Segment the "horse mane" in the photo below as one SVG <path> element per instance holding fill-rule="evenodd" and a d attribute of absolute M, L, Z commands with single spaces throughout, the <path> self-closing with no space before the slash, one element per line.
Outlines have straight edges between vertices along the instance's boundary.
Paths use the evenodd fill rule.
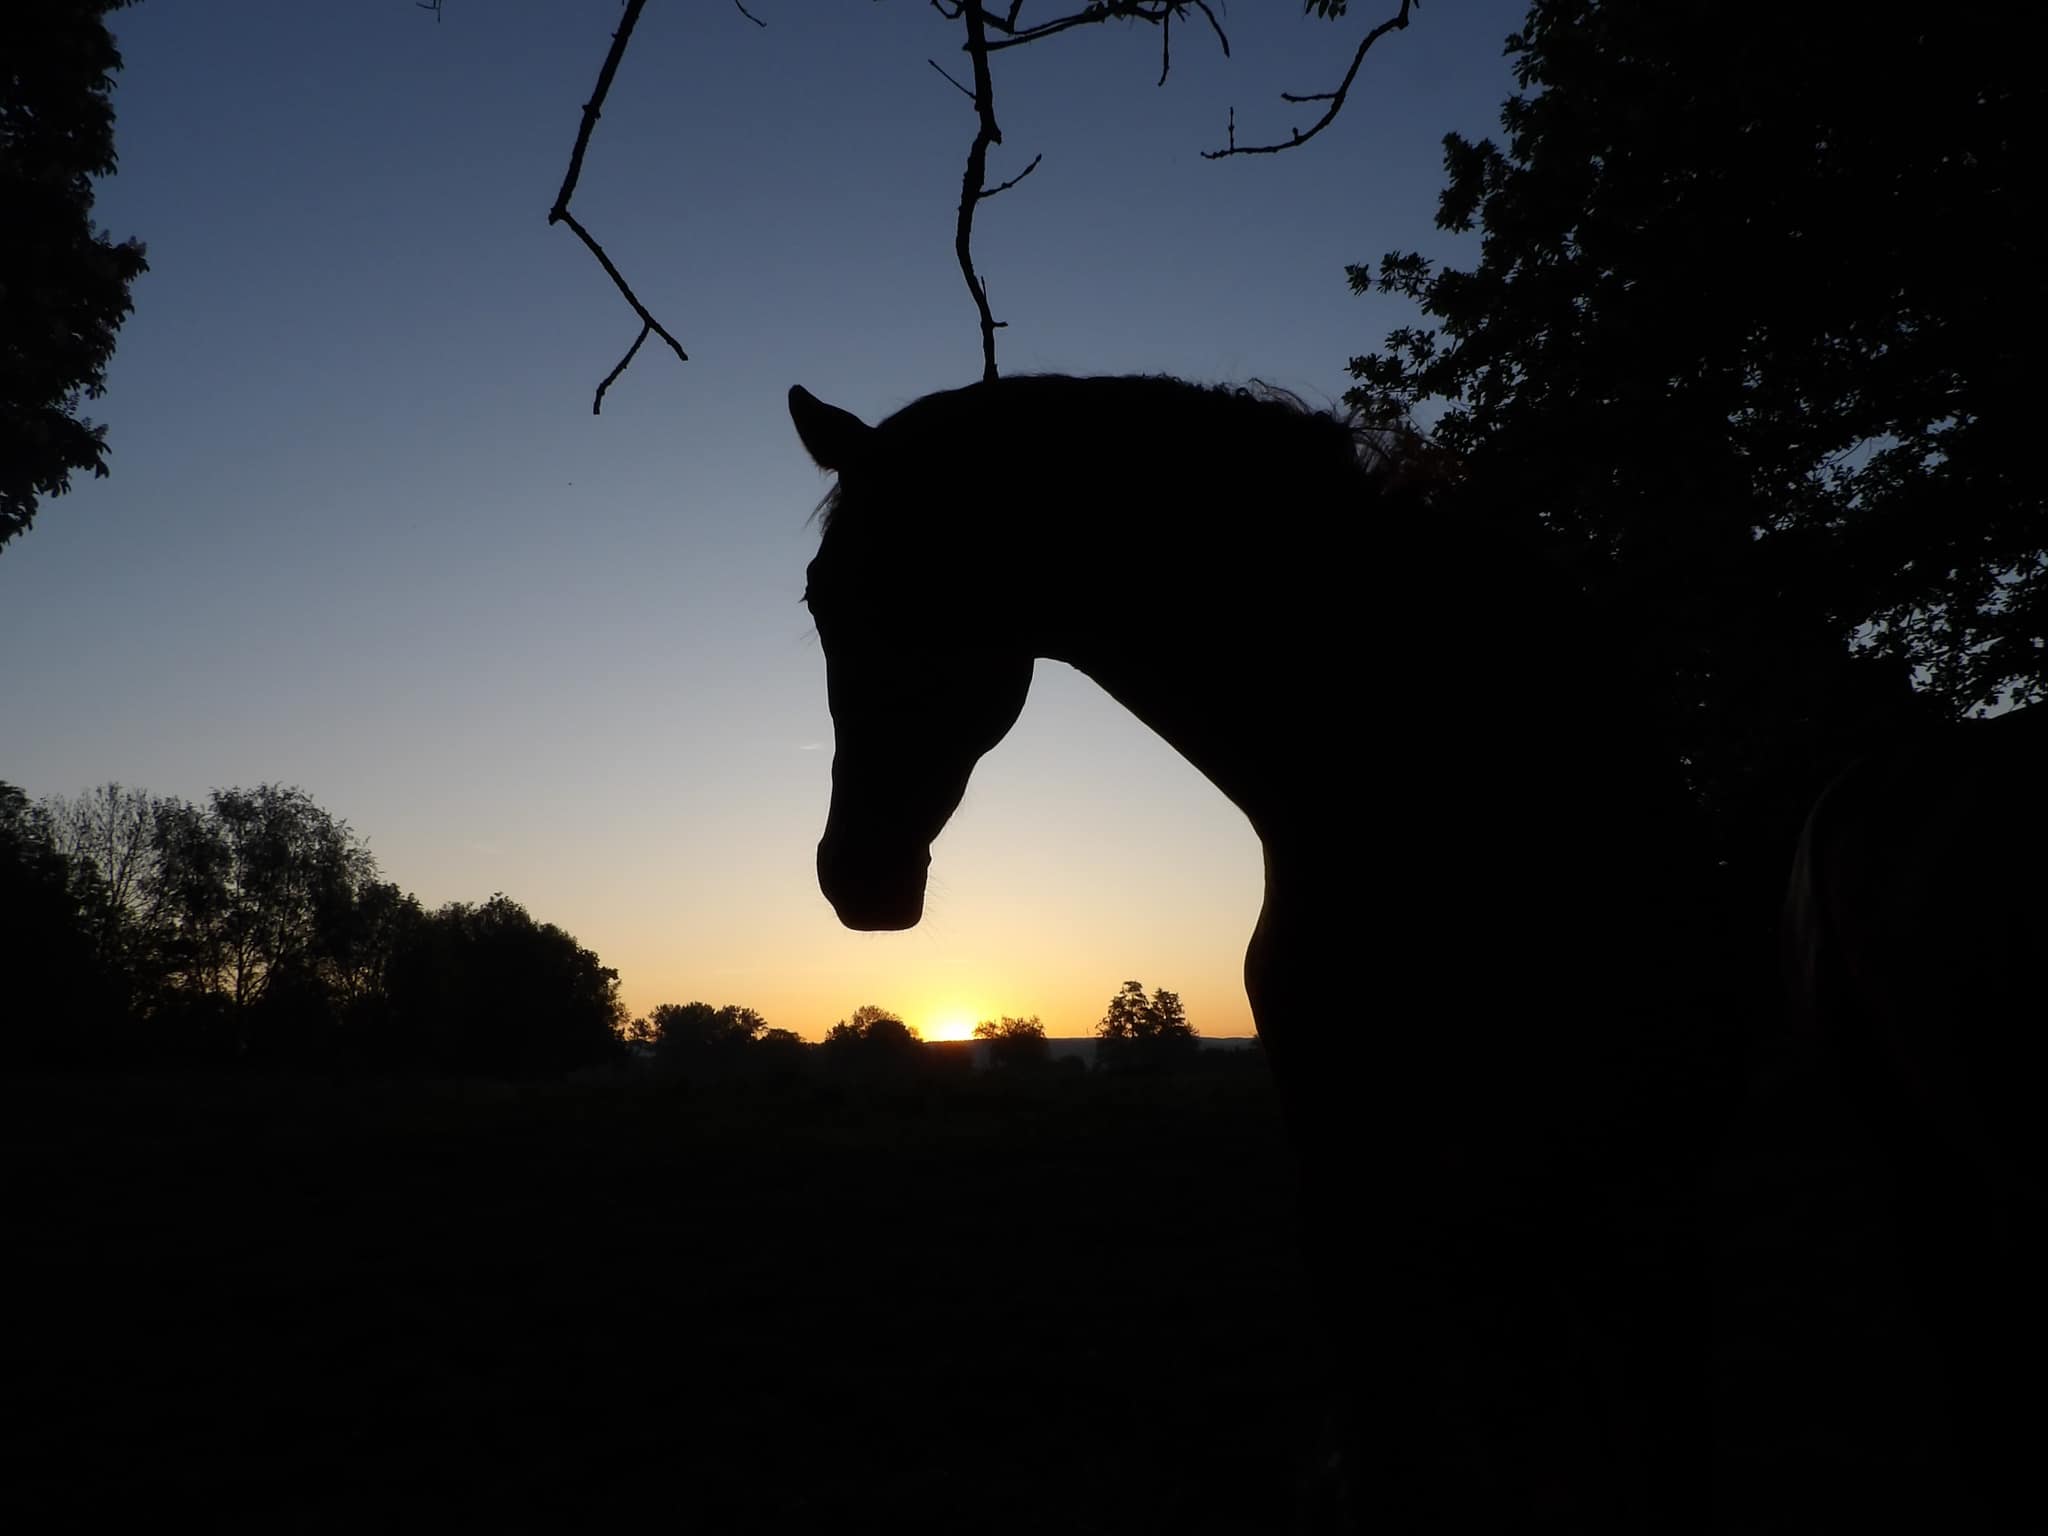
<path fill-rule="evenodd" d="M 916 437 L 921 449 L 965 468 L 977 454 L 998 460 L 1008 443 L 1058 442 L 1082 425 L 1112 424 L 1117 433 L 1138 446 L 1191 439 L 1197 442 L 1228 441 L 1233 455 L 1246 459 L 1293 463 L 1338 485 L 1349 480 L 1360 495 L 1372 499 L 1449 483 L 1453 476 L 1450 460 L 1409 424 L 1368 424 L 1356 413 L 1319 410 L 1291 391 L 1254 379 L 1242 384 L 1198 384 L 1166 375 L 1096 375 L 1024 374 L 922 396 L 883 420 L 875 430 L 894 438 Z M 828 531 L 841 504 L 841 486 L 835 482 L 813 514 Z M 991 437 L 990 425 L 1000 426 L 1001 438 Z"/>

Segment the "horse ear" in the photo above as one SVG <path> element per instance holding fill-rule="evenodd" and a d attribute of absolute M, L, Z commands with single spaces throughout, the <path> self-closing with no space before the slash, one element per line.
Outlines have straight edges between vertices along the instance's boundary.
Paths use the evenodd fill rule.
<path fill-rule="evenodd" d="M 793 386 L 789 392 L 789 410 L 803 445 L 821 468 L 842 473 L 864 457 L 871 428 L 850 412 L 820 401 L 801 386 Z"/>

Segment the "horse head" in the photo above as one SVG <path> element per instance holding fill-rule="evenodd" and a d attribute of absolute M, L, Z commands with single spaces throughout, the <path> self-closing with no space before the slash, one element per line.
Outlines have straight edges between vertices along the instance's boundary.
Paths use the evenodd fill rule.
<path fill-rule="evenodd" d="M 977 760 L 1006 734 L 1022 710 L 1033 670 L 1031 654 L 991 633 L 963 601 L 976 575 L 945 559 L 962 541 L 943 537 L 944 478 L 892 451 L 886 433 L 796 387 L 790 391 L 790 412 L 804 445 L 820 467 L 838 474 L 818 554 L 807 569 L 806 598 L 824 650 L 835 739 L 830 810 L 816 858 L 820 887 L 846 927 L 869 931 L 907 929 L 920 921 L 931 844 L 957 808 Z"/>

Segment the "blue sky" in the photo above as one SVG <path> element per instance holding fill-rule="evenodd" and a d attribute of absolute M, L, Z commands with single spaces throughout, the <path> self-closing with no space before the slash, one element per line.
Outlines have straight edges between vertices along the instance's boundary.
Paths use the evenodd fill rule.
<path fill-rule="evenodd" d="M 96 419 L 110 424 L 112 479 L 81 483 L 0 556 L 0 775 L 40 796 L 114 780 L 197 799 L 214 785 L 296 783 L 365 836 L 387 875 L 431 903 L 508 893 L 618 966 L 628 1004 L 740 1001 L 809 1036 L 865 1001 L 894 1007 L 931 1032 L 994 1013 L 1040 1014 L 1054 1033 L 1085 1033 L 1125 977 L 1179 990 L 1203 1033 L 1249 1032 L 1238 970 L 1259 900 L 1258 846 L 1238 814 L 1174 754 L 1075 673 L 1043 663 L 1024 720 L 987 761 L 937 850 L 927 921 L 909 935 L 845 934 L 815 889 L 810 856 L 825 813 L 831 730 L 817 645 L 798 601 L 822 482 L 793 438 L 783 400 L 792 382 L 874 420 L 920 395 L 979 377 L 978 337 L 951 240 L 972 108 L 926 61 L 966 74 L 955 27 L 912 0 L 748 6 L 653 1 L 614 86 L 573 206 L 693 358 L 647 347 L 593 418 L 589 399 L 638 324 L 575 238 L 544 222 L 619 9 L 614 0 L 448 0 L 441 22 L 404 0 L 242 7 L 148 1 L 113 18 L 126 63 L 116 95 L 121 172 L 100 188 L 99 221 L 150 250 Z M 1211 382 L 1257 377 L 1322 402 L 1342 394 L 1344 361 L 1413 316 L 1392 301 L 1350 295 L 1343 266 L 1408 247 L 1470 263 L 1476 250 L 1433 229 L 1444 132 L 1489 133 L 1512 83 L 1501 47 L 1520 5 L 1433 3 L 1374 49 L 1337 124 L 1300 151 L 1205 163 L 1234 104 L 1242 142 L 1311 120 L 1277 94 L 1332 86 L 1377 10 L 1326 24 L 1285 7 L 1238 7 L 1226 61 L 1202 28 L 1177 28 L 1166 87 L 1151 27 L 1096 26 L 996 57 L 999 180 L 1044 154 L 1034 176 L 981 208 L 975 250 L 999 318 L 1003 371 L 1166 372 Z"/>

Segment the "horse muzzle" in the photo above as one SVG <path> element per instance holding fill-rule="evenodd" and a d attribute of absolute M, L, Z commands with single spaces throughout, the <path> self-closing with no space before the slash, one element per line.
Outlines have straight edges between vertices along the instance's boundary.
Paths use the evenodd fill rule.
<path fill-rule="evenodd" d="M 914 927 L 921 920 L 930 855 L 928 847 L 907 853 L 889 852 L 828 834 L 818 845 L 817 866 L 820 889 L 845 927 L 858 931 L 899 931 Z"/>

